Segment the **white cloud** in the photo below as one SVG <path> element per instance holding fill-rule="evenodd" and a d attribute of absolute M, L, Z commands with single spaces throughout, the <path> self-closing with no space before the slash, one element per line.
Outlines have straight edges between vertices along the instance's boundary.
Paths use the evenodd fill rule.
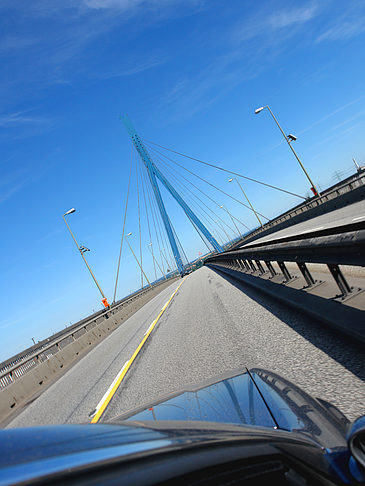
<path fill-rule="evenodd" d="M 166 58 L 162 58 L 160 59 L 153 59 L 131 67 L 129 68 L 121 69 L 108 73 L 104 71 L 100 77 L 104 79 L 108 79 L 120 77 L 131 76 L 162 65 L 166 63 L 168 59 Z"/>
<path fill-rule="evenodd" d="M 361 34 L 365 32 L 365 18 L 360 19 L 346 22 L 341 22 L 327 30 L 318 37 L 316 41 L 319 43 L 325 41 L 335 41 L 341 39 L 348 39 Z"/>
<path fill-rule="evenodd" d="M 32 116 L 24 115 L 24 112 L 18 112 L 5 115 L 0 115 L 0 127 L 13 127 L 22 124 L 44 124 L 49 122 L 49 119 L 43 117 L 37 116 Z"/>
<path fill-rule="evenodd" d="M 162 8 L 182 3 L 187 4 L 200 4 L 201 2 L 189 0 L 83 0 L 83 4 L 89 8 L 94 9 L 117 9 L 121 11 L 131 11 L 137 9 L 142 5 L 147 8 Z"/>
<path fill-rule="evenodd" d="M 268 18 L 265 24 L 275 30 L 290 26 L 294 24 L 299 24 L 307 22 L 312 19 L 318 14 L 319 10 L 318 6 L 315 4 L 310 5 L 312 6 L 298 8 L 289 10 L 282 10 L 281 12 L 275 13 Z"/>
<path fill-rule="evenodd" d="M 318 3 L 312 2 L 306 6 L 289 9 L 285 8 L 277 9 L 272 13 L 272 8 L 264 7 L 253 15 L 244 18 L 233 31 L 232 40 L 237 43 L 243 42 L 258 37 L 262 37 L 269 36 L 279 30 L 286 29 L 286 35 L 293 33 L 287 28 L 302 25 L 315 18 L 320 12 L 320 8 Z"/>

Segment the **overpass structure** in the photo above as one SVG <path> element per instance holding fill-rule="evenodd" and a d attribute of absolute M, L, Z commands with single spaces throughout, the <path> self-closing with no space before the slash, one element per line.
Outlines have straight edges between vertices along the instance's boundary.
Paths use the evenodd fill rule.
<path fill-rule="evenodd" d="M 352 419 L 365 412 L 364 364 L 365 320 L 365 173 L 361 172 L 322 193 L 320 198 L 312 198 L 250 233 L 225 252 L 212 233 L 181 203 L 186 213 L 216 251 L 205 258 L 204 267 L 181 279 L 174 275 L 113 304 L 110 308 L 87 318 L 8 360 L 0 365 L 0 422 L 9 427 L 59 423 L 96 422 L 110 419 L 146 402 L 158 401 L 161 396 L 228 370 L 255 366 L 270 369 L 296 382 L 309 393 L 334 403 Z M 181 275 L 185 270 L 171 224 L 165 210 L 167 235 L 171 229 L 173 254 Z M 160 172 L 148 157 L 144 162 L 152 179 Z M 154 190 L 159 208 L 163 214 L 159 201 L 158 188 Z"/>

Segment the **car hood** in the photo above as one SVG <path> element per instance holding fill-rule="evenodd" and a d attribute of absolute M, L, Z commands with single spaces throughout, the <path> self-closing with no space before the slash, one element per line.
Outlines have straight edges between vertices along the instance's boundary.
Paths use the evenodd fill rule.
<path fill-rule="evenodd" d="M 110 422 L 119 424 L 123 421 L 142 421 L 148 423 L 171 420 L 188 421 L 204 421 L 218 423 L 233 424 L 243 426 L 257 426 L 296 432 L 309 437 L 317 443 L 326 448 L 346 446 L 345 436 L 349 421 L 336 407 L 322 400 L 313 398 L 297 386 L 275 373 L 264 369 L 254 368 L 246 371 L 238 370 L 224 374 L 194 386 L 188 386 L 176 393 L 162 398 L 119 416 Z"/>

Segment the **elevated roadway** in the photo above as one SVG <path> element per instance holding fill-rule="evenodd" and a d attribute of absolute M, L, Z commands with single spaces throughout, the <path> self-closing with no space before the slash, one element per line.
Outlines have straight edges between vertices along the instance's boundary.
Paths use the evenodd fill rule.
<path fill-rule="evenodd" d="M 108 395 L 110 400 L 100 421 L 108 420 L 133 408 L 158 399 L 162 395 L 177 391 L 186 385 L 198 383 L 226 371 L 255 366 L 272 370 L 293 381 L 314 396 L 330 401 L 352 420 L 365 412 L 365 352 L 359 345 L 329 330 L 302 314 L 286 307 L 250 288 L 217 274 L 214 270 L 204 267 L 180 281 L 175 282 L 161 292 L 99 344 L 33 402 L 28 404 L 7 426 L 15 427 L 51 424 L 90 422 L 101 403 Z M 116 378 L 123 375 L 123 368 L 150 331 L 151 333 L 116 390 L 112 386 Z M 152 331 L 151 324 L 161 315 Z M 171 297 L 180 284 L 178 291 Z"/>
<path fill-rule="evenodd" d="M 337 231 L 339 227 L 355 227 L 365 221 L 365 201 L 363 200 L 329 212 L 288 227 L 271 234 L 258 238 L 251 242 L 241 245 L 241 247 L 247 247 L 295 237 L 299 237 L 307 234 L 312 235 L 315 233 L 324 233 L 333 230 Z"/>

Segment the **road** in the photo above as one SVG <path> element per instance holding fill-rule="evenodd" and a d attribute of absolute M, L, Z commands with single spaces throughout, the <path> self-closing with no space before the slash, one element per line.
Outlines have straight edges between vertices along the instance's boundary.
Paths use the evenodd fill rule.
<path fill-rule="evenodd" d="M 148 402 L 152 402 L 160 396 L 181 389 L 184 385 L 201 382 L 225 371 L 254 366 L 272 370 L 291 380 L 313 395 L 329 401 L 338 406 L 349 419 L 354 419 L 365 412 L 365 352 L 356 345 L 322 327 L 305 316 L 282 305 L 254 290 L 229 280 L 204 266 L 181 281 L 175 282 L 143 307 L 80 361 L 13 420 L 8 426 L 12 427 L 64 423 L 82 423 L 91 421 L 90 413 L 94 411 L 118 374 L 137 348 L 152 323 L 156 319 L 176 288 L 181 285 L 157 323 L 101 417 L 102 422 Z"/>
<path fill-rule="evenodd" d="M 330 212 L 302 222 L 278 231 L 272 234 L 258 238 L 253 241 L 242 246 L 248 247 L 259 243 L 270 242 L 270 241 L 299 235 L 347 225 L 363 222 L 365 221 L 365 201 L 361 201 Z"/>

